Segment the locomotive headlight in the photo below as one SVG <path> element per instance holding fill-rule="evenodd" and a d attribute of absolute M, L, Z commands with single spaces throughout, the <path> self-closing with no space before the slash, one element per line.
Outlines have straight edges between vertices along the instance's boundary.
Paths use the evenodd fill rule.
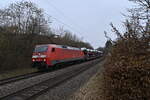
<path fill-rule="evenodd" d="M 45 62 L 46 60 L 47 59 L 42 60 Z"/>
<path fill-rule="evenodd" d="M 35 62 L 35 59 L 32 59 L 33 62 Z"/>

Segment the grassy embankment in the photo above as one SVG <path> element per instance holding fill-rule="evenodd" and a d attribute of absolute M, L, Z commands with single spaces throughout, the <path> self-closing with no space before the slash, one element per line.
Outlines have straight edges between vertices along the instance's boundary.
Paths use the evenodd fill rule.
<path fill-rule="evenodd" d="M 9 78 L 17 76 L 22 75 L 29 73 L 35 72 L 38 70 L 34 68 L 23 68 L 21 69 L 16 69 L 14 70 L 1 72 L 0 76 L 0 80 Z"/>

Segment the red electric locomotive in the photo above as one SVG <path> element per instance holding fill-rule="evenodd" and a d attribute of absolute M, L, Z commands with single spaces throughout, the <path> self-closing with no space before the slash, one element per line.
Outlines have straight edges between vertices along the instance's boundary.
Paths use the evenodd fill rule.
<path fill-rule="evenodd" d="M 47 44 L 45 45 L 38 45 L 36 46 L 32 56 L 32 65 L 33 67 L 42 68 L 47 68 L 55 65 L 61 63 L 67 62 L 80 60 L 84 60 L 84 56 L 85 57 L 83 52 L 78 48 L 71 47 L 67 46 L 59 45 L 51 44 Z"/>

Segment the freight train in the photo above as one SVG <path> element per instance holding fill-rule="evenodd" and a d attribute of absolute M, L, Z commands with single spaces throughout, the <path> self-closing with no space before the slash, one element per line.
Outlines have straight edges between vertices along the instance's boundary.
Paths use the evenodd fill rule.
<path fill-rule="evenodd" d="M 51 67 L 53 67 L 58 64 L 63 63 L 78 61 L 85 61 L 98 58 L 99 57 L 102 55 L 102 52 L 96 50 L 92 50 L 84 48 L 78 48 L 62 45 L 48 44 L 44 44 L 46 45 L 36 45 L 32 55 L 32 66 L 37 68 L 41 70 L 42 69 L 47 69 Z"/>

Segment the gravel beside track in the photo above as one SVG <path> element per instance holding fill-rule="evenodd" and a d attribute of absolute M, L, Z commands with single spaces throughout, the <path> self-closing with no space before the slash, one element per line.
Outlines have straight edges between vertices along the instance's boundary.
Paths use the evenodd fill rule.
<path fill-rule="evenodd" d="M 50 79 L 56 77 L 54 76 L 58 76 L 62 74 L 67 72 L 71 72 L 71 70 L 78 69 L 86 63 L 82 63 L 84 64 L 75 65 L 70 67 L 68 67 L 64 69 L 59 70 L 54 72 L 48 73 L 34 77 L 27 79 L 22 80 L 9 84 L 4 85 L 0 87 L 0 98 L 1 98 L 5 96 L 9 95 L 20 90 L 33 86 L 42 82 Z M 42 98 L 41 100 L 43 100 Z"/>

